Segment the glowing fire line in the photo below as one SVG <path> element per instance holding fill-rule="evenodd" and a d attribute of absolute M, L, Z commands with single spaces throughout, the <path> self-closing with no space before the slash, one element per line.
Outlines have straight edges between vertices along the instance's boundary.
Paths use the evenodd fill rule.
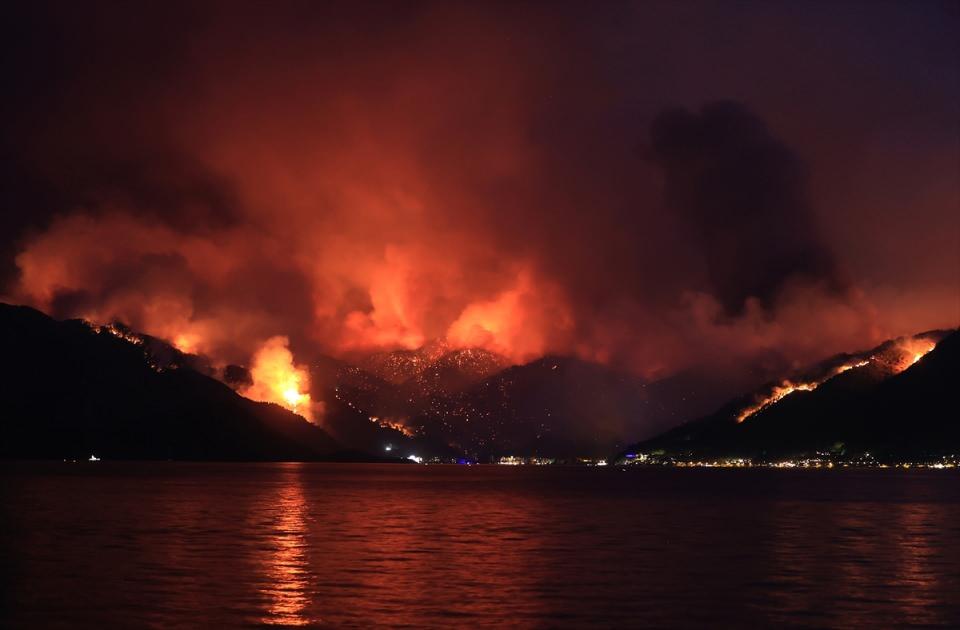
<path fill-rule="evenodd" d="M 813 391 L 828 380 L 849 370 L 865 366 L 878 357 L 871 358 L 854 363 L 844 364 L 831 370 L 824 376 L 818 380 L 796 382 L 789 380 L 785 380 L 779 385 L 774 387 L 770 393 L 744 409 L 738 415 L 736 421 L 740 423 L 762 411 L 774 405 L 787 396 L 797 391 Z M 894 374 L 900 373 L 915 364 L 936 346 L 935 342 L 927 338 L 908 338 L 902 340 L 897 344 L 896 349 L 901 356 L 900 360 L 893 364 L 892 369 Z"/>
<path fill-rule="evenodd" d="M 397 431 L 409 438 L 415 437 L 415 431 L 406 425 L 391 419 L 374 416 L 369 417 L 370 422 L 376 424 L 382 428 L 389 428 Z"/>
<path fill-rule="evenodd" d="M 741 423 L 748 418 L 770 407 L 792 393 L 798 391 L 812 391 L 828 380 L 840 374 L 853 369 L 865 366 L 870 363 L 869 359 L 858 362 L 839 366 L 833 369 L 820 379 L 814 381 L 796 382 L 785 380 L 779 385 L 775 387 L 769 395 L 741 411 L 737 418 L 737 423 Z"/>
<path fill-rule="evenodd" d="M 130 332 L 124 331 L 113 324 L 109 324 L 98 326 L 91 324 L 92 329 L 99 334 L 108 333 L 129 343 L 135 345 L 143 345 L 144 342 L 142 338 Z"/>

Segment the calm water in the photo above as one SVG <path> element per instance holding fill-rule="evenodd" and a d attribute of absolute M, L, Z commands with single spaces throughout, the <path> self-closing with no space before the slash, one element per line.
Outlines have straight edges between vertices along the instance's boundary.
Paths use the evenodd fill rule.
<path fill-rule="evenodd" d="M 131 627 L 304 625 L 355 626 L 685 626 L 804 625 L 850 626 L 955 625 L 960 623 L 960 475 L 947 471 L 761 471 L 272 464 L 98 464 L 7 465 L 1 468 L 0 557 L 3 574 L 0 627 Z"/>

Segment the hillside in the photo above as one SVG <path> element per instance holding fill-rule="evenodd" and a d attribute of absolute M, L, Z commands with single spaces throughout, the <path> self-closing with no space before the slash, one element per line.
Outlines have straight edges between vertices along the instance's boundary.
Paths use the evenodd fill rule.
<path fill-rule="evenodd" d="M 326 432 L 283 408 L 242 398 L 222 383 L 187 364 L 192 360 L 155 339 L 136 336 L 119 327 L 93 327 L 79 320 L 57 321 L 31 308 L 0 304 L 0 344 L 4 356 L 0 373 L 0 407 L 2 414 L 0 457 L 26 459 L 85 458 L 92 454 L 108 459 L 187 459 L 260 460 L 315 459 L 332 454 L 338 447 Z"/>
<path fill-rule="evenodd" d="M 814 368 L 810 373 L 731 401 L 712 414 L 680 426 L 657 437 L 629 447 L 620 455 L 620 461 L 628 461 L 627 455 L 653 454 L 658 458 L 699 459 L 734 457 L 772 459 L 826 452 L 852 455 L 869 453 L 874 457 L 889 459 L 935 457 L 960 452 L 960 426 L 956 417 L 956 396 L 960 388 L 960 332 L 931 332 L 885 343 L 868 352 L 840 357 Z M 924 345 L 924 353 L 911 353 L 918 344 Z"/>
<path fill-rule="evenodd" d="M 426 353 L 398 352 L 391 359 L 385 354 L 377 355 L 377 364 L 397 365 L 417 356 L 417 372 L 397 384 L 342 361 L 327 358 L 313 365 L 313 383 L 323 384 L 323 391 L 313 393 L 327 401 L 325 424 L 338 440 L 353 447 L 376 451 L 390 444 L 437 456 L 465 455 L 483 461 L 505 455 L 557 457 L 600 456 L 626 444 L 627 438 L 656 434 L 693 413 L 702 413 L 730 394 L 731 387 L 720 374 L 691 370 L 652 383 L 606 366 L 569 357 L 549 356 L 525 364 L 506 367 L 503 359 L 480 349 L 469 349 L 439 353 L 431 359 Z"/>

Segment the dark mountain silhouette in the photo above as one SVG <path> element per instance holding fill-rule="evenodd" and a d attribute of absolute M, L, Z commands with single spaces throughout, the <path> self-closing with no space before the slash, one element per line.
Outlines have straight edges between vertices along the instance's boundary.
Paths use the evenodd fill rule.
<path fill-rule="evenodd" d="M 314 397 L 326 401 L 324 425 L 344 446 L 376 452 L 390 445 L 404 452 L 447 458 L 466 457 L 483 461 L 507 454 L 566 458 L 605 455 L 639 436 L 652 436 L 694 414 L 704 413 L 739 387 L 718 371 L 690 370 L 651 383 L 615 369 L 569 357 L 548 356 L 524 365 L 509 366 L 505 358 L 478 348 L 451 350 L 438 342 L 419 350 L 404 350 L 359 358 L 356 365 L 328 357 L 317 359 L 310 370 Z"/>
<path fill-rule="evenodd" d="M 278 406 L 243 399 L 227 386 L 207 374 L 200 358 L 185 355 L 158 340 L 116 326 L 97 328 L 79 320 L 57 321 L 31 308 L 0 304 L 0 347 L 4 348 L 0 375 L 0 403 L 3 417 L 0 456 L 7 458 L 85 458 L 92 454 L 109 459 L 240 459 L 244 460 L 315 459 L 333 454 L 338 447 L 326 432 Z"/>
<path fill-rule="evenodd" d="M 664 457 L 699 459 L 723 457 L 743 457 L 769 459 L 828 452 L 850 454 L 865 454 L 888 460 L 934 457 L 960 452 L 960 422 L 957 417 L 957 395 L 960 390 L 960 332 L 935 331 L 904 339 L 890 341 L 866 353 L 838 356 L 814 367 L 790 382 L 820 382 L 812 391 L 797 390 L 738 422 L 745 409 L 757 407 L 757 400 L 769 395 L 775 385 L 729 402 L 712 414 L 680 426 L 650 440 L 629 447 L 620 455 L 643 453 Z M 913 357 L 903 344 L 926 340 L 937 345 L 928 354 Z M 838 365 L 855 366 L 838 373 Z"/>
<path fill-rule="evenodd" d="M 508 368 L 455 395 L 431 399 L 429 408 L 415 420 L 429 432 L 436 432 L 480 459 L 505 454 L 571 457 L 605 453 L 626 436 L 638 434 L 637 422 L 644 418 L 644 381 L 599 365 L 567 357 L 545 357 L 527 364 Z"/>
<path fill-rule="evenodd" d="M 797 391 L 767 407 L 757 404 L 779 386 L 776 382 L 703 415 L 742 386 L 720 370 L 689 370 L 652 383 L 607 366 L 568 357 L 547 356 L 524 365 L 508 366 L 503 358 L 480 349 L 451 350 L 437 343 L 421 351 L 384 352 L 368 359 L 386 378 L 342 360 L 320 357 L 311 365 L 312 395 L 326 404 L 321 429 L 278 406 L 250 401 L 231 390 L 249 383 L 250 375 L 242 365 L 215 370 L 204 358 L 180 352 L 162 340 L 136 333 L 119 324 L 99 327 L 80 321 L 56 321 L 30 308 L 1 305 L 0 334 L 5 351 L 0 396 L 5 411 L 0 456 L 75 458 L 94 454 L 110 458 L 233 459 L 312 459 L 332 457 L 337 447 L 376 457 L 472 458 L 484 461 L 504 455 L 555 457 L 603 456 L 623 448 L 631 440 L 660 435 L 632 448 L 693 456 L 735 455 L 769 457 L 828 448 L 933 451 L 939 438 L 955 445 L 955 435 L 945 433 L 936 410 L 950 409 L 942 390 L 955 381 L 957 370 L 933 369 L 955 341 L 944 340 L 937 349 L 898 375 L 905 356 L 897 339 L 864 353 L 835 356 L 792 377 L 794 382 L 817 382 L 814 391 Z M 758 410 L 740 424 L 736 418 L 754 405 Z M 668 431 L 684 417 L 702 418 Z M 870 363 L 839 372 L 837 367 L 854 365 L 868 358 Z M 912 433 L 904 433 L 902 418 L 908 418 Z"/>
<path fill-rule="evenodd" d="M 396 385 L 363 369 L 330 358 L 314 365 L 314 383 L 324 383 L 323 399 L 328 401 L 325 424 L 337 439 L 352 447 L 371 449 L 400 444 L 419 453 L 465 456 L 483 461 L 506 454 L 567 458 L 606 454 L 632 437 L 656 434 L 693 413 L 702 413 L 729 394 L 730 387 L 714 374 L 693 370 L 650 383 L 615 369 L 569 357 L 546 357 L 524 365 L 505 367 L 502 358 L 477 348 L 443 353 L 431 361 L 419 357 L 417 374 Z M 401 425 L 409 435 L 402 436 L 388 427 Z M 409 351 L 401 351 L 399 358 L 411 358 Z"/>

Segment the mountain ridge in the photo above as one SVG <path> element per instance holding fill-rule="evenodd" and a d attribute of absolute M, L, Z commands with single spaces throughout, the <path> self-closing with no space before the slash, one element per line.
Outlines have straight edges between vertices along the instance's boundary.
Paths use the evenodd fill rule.
<path fill-rule="evenodd" d="M 319 459 L 333 454 L 340 448 L 326 432 L 279 406 L 247 400 L 219 381 L 189 367 L 155 364 L 143 338 L 107 331 L 78 320 L 57 321 L 29 307 L 0 304 L 0 342 L 5 360 L 0 368 L 0 403 L 4 407 L 0 457 L 27 459 L 85 459 L 91 455 L 114 459 L 209 459 L 236 460 Z"/>
<path fill-rule="evenodd" d="M 638 454 L 653 455 L 658 459 L 697 460 L 722 458 L 777 459 L 818 453 L 865 454 L 886 458 L 939 456 L 960 452 L 960 430 L 949 410 L 955 406 L 955 393 L 960 390 L 960 331 L 927 331 L 929 332 L 888 341 L 867 352 L 842 356 L 859 360 L 860 364 L 829 376 L 810 391 L 797 389 L 738 422 L 743 409 L 755 404 L 758 394 L 749 394 L 730 400 L 712 413 L 683 424 L 653 438 L 633 445 L 618 454 L 615 461 L 626 463 Z M 933 339 L 934 346 L 921 356 L 909 356 L 909 343 Z M 905 344 L 908 349 L 906 357 L 901 349 Z"/>

